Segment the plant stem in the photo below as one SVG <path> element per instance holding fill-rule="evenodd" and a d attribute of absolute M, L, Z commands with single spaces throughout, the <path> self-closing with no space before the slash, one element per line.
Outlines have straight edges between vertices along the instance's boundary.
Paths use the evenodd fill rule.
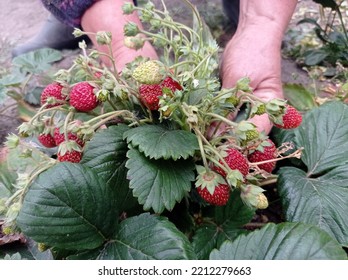
<path fill-rule="evenodd" d="M 41 115 L 47 113 L 51 111 L 62 111 L 66 112 L 67 110 L 62 108 L 61 106 L 58 106 L 50 108 L 45 109 L 47 105 L 47 104 L 40 108 L 40 109 L 32 118 L 29 122 L 31 125 L 35 119 L 36 119 Z"/>
<path fill-rule="evenodd" d="M 32 173 L 28 181 L 28 182 L 21 193 L 20 202 L 21 205 L 22 203 L 26 193 L 29 187 L 35 178 L 40 174 L 48 169 L 54 165 L 55 165 L 55 161 L 49 161 L 51 162 L 46 162 L 43 167 L 39 169 L 34 173 Z"/>
<path fill-rule="evenodd" d="M 257 166 L 263 164 L 274 162 L 276 162 L 284 159 L 291 158 L 300 158 L 303 148 L 300 148 L 291 154 L 287 156 L 277 158 L 269 160 L 265 160 L 265 161 L 249 163 L 251 167 L 252 166 Z"/>
<path fill-rule="evenodd" d="M 252 227 L 255 228 L 260 228 L 266 225 L 266 223 L 259 223 L 255 222 L 251 222 L 246 224 L 245 223 L 244 228 Z"/>
<path fill-rule="evenodd" d="M 33 73 L 30 73 L 28 76 L 28 77 L 23 84 L 21 88 L 21 89 L 23 93 L 27 85 L 33 76 Z"/>
<path fill-rule="evenodd" d="M 69 112 L 65 119 L 64 124 L 64 135 L 65 141 L 66 141 L 70 140 L 68 138 L 68 129 L 67 129 L 70 119 L 72 119 L 74 114 L 74 112 L 72 111 L 70 112 Z"/>
<path fill-rule="evenodd" d="M 238 125 L 234 122 L 233 122 L 226 118 L 217 114 L 213 113 L 207 113 L 207 115 L 215 118 L 220 120 L 233 127 L 235 127 Z"/>
<path fill-rule="evenodd" d="M 270 178 L 260 182 L 259 185 L 260 187 L 272 184 L 275 184 L 277 182 L 278 178 L 278 176 L 275 178 Z"/>
<path fill-rule="evenodd" d="M 196 138 L 198 139 L 199 146 L 204 166 L 207 169 L 205 170 L 209 170 L 209 167 L 207 159 L 205 153 L 204 147 L 202 142 L 202 138 L 200 137 Z M 195 127 L 194 130 L 198 135 L 200 134 L 196 132 L 198 131 Z"/>

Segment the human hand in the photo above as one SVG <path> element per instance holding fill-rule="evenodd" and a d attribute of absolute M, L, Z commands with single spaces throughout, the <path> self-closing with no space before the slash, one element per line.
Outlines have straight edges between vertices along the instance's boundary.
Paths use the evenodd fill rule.
<path fill-rule="evenodd" d="M 130 0 L 104 0 L 95 2 L 83 15 L 81 23 L 84 31 L 95 33 L 99 31 L 109 31 L 112 35 L 112 49 L 116 67 L 119 71 L 123 69 L 126 64 L 133 61 L 136 57 L 141 56 L 153 59 L 158 59 L 157 53 L 153 47 L 149 42 L 145 42 L 144 46 L 138 50 L 128 48 L 124 43 L 125 37 L 123 28 L 126 23 L 130 22 L 134 22 L 142 29 L 142 25 L 136 12 L 126 16 L 123 12 L 122 7 L 125 2 L 133 2 Z M 90 37 L 96 48 L 101 52 L 108 53 L 109 51 L 107 46 L 98 44 L 94 35 Z M 110 61 L 106 56 L 102 56 L 102 60 L 105 64 L 110 66 Z"/>
<path fill-rule="evenodd" d="M 223 88 L 230 88 L 235 86 L 237 81 L 243 77 L 248 77 L 251 81 L 251 86 L 254 91 L 254 95 L 266 101 L 276 98 L 283 98 L 281 79 L 281 60 L 279 43 L 260 37 L 259 33 L 255 30 L 249 32 L 237 33 L 227 45 L 223 55 L 221 71 L 222 85 Z M 256 116 L 250 120 L 257 126 L 259 132 L 264 131 L 267 135 L 272 128 L 272 124 L 266 114 L 260 116 Z M 229 118 L 233 118 L 232 114 Z"/>
<path fill-rule="evenodd" d="M 224 88 L 234 87 L 237 80 L 243 77 L 248 77 L 251 81 L 251 87 L 253 87 L 255 95 L 266 101 L 275 98 L 283 98 L 282 88 L 280 75 L 281 73 L 281 59 L 280 52 L 283 35 L 291 18 L 296 6 L 297 0 L 289 0 L 277 1 L 267 0 L 263 1 L 253 0 L 240 0 L 240 13 L 238 27 L 236 33 L 225 49 L 221 70 L 222 84 Z M 270 132 L 272 125 L 268 118 L 267 114 L 254 117 L 252 120 L 260 131 Z"/>

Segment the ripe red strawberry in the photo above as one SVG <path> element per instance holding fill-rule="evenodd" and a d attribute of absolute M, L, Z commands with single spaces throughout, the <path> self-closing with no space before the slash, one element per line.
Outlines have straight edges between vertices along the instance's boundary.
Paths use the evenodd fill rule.
<path fill-rule="evenodd" d="M 183 89 L 181 85 L 176 81 L 172 79 L 172 78 L 168 76 L 169 77 L 167 77 L 162 81 L 160 85 L 162 89 L 164 88 L 168 88 L 173 92 L 175 92 L 177 90 L 181 90 Z"/>
<path fill-rule="evenodd" d="M 38 138 L 39 142 L 44 146 L 48 148 L 52 148 L 57 146 L 54 138 L 51 134 L 45 134 L 43 133 L 38 136 Z"/>
<path fill-rule="evenodd" d="M 213 205 L 221 206 L 226 205 L 229 199 L 230 195 L 230 189 L 228 185 L 224 184 L 218 184 L 215 188 L 213 194 L 210 193 L 207 188 L 198 187 L 197 190 L 200 196 L 207 202 Z"/>
<path fill-rule="evenodd" d="M 93 91 L 94 87 L 87 82 L 81 82 L 73 86 L 73 87 L 70 92 L 70 105 L 74 107 L 76 109 L 83 112 L 87 112 L 92 110 L 96 108 L 98 106 L 99 102 L 96 96 Z"/>
<path fill-rule="evenodd" d="M 284 129 L 292 129 L 297 127 L 301 124 L 302 120 L 302 116 L 301 115 L 295 108 L 290 105 L 286 105 L 286 111 L 282 118 L 283 124 L 283 125 L 278 124 L 274 124 L 276 127 Z"/>
<path fill-rule="evenodd" d="M 152 85 L 148 85 L 144 84 L 139 87 L 139 93 L 141 97 L 144 104 L 151 110 L 158 110 L 159 108 L 159 96 L 163 95 L 162 94 L 162 89 L 159 84 Z"/>
<path fill-rule="evenodd" d="M 270 146 L 265 146 L 263 152 L 257 150 L 248 156 L 249 161 L 255 163 L 253 162 L 258 162 L 270 160 L 275 159 L 277 155 L 276 152 L 277 149 L 275 145 L 271 139 L 266 140 L 270 143 Z M 275 167 L 276 166 L 276 162 L 268 162 L 270 163 L 266 163 L 258 165 L 259 168 L 264 170 L 269 173 L 271 173 Z"/>
<path fill-rule="evenodd" d="M 66 151 L 64 155 L 58 152 L 57 156 L 58 160 L 58 161 L 63 162 L 67 161 L 69 162 L 76 163 L 80 162 L 82 157 L 82 153 L 79 151 L 73 150 L 71 151 Z"/>
<path fill-rule="evenodd" d="M 159 108 L 159 97 L 163 95 L 163 89 L 166 88 L 173 92 L 175 92 L 175 90 L 182 90 L 182 89 L 181 85 L 170 77 L 166 77 L 160 84 L 142 84 L 139 88 L 139 93 L 141 97 L 144 104 L 151 110 L 158 110 Z"/>
<path fill-rule="evenodd" d="M 56 127 L 54 131 L 54 139 L 55 143 L 57 146 L 64 142 L 65 140 L 65 134 L 60 132 L 60 128 Z M 68 140 L 72 140 L 76 142 L 79 146 L 83 147 L 84 146 L 84 142 L 76 135 L 70 132 L 68 134 Z"/>
<path fill-rule="evenodd" d="M 246 158 L 242 153 L 237 150 L 233 148 L 231 148 L 227 150 L 227 155 L 224 159 L 229 167 L 233 170 L 239 170 L 243 176 L 246 176 L 249 172 L 249 166 L 248 162 Z M 214 170 L 220 174 L 224 177 L 226 177 L 226 173 L 222 168 L 215 166 L 214 165 Z M 222 163 L 221 160 L 220 163 Z"/>
<path fill-rule="evenodd" d="M 52 83 L 48 85 L 47 85 L 42 92 L 41 97 L 41 105 L 44 105 L 49 97 L 55 98 L 56 100 L 60 100 L 64 101 L 65 100 L 65 96 L 62 93 L 63 86 L 61 84 L 57 83 Z M 64 102 L 60 102 L 58 101 L 54 103 L 46 105 L 46 108 L 50 108 L 58 106 L 64 104 Z"/>

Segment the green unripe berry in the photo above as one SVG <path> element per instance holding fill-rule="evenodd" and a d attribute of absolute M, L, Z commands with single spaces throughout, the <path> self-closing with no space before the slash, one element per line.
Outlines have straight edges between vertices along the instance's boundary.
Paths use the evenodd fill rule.
<path fill-rule="evenodd" d="M 134 79 L 138 82 L 142 84 L 159 84 L 164 78 L 164 69 L 160 62 L 156 60 L 150 60 L 141 64 L 134 70 L 132 75 Z"/>
<path fill-rule="evenodd" d="M 128 22 L 130 23 L 125 24 L 124 28 L 124 32 L 125 36 L 135 36 L 140 32 L 139 28 L 136 23 L 132 22 Z"/>
<path fill-rule="evenodd" d="M 238 97 L 234 96 L 232 96 L 228 98 L 227 97 L 226 102 L 227 102 L 235 107 L 237 107 L 240 101 Z"/>
<path fill-rule="evenodd" d="M 123 13 L 126 15 L 132 14 L 134 12 L 135 8 L 134 4 L 130 3 L 131 2 L 126 2 L 122 7 Z"/>
<path fill-rule="evenodd" d="M 254 113 L 257 115 L 261 115 L 265 113 L 266 113 L 266 108 L 265 104 L 260 104 L 257 108 L 256 112 Z"/>

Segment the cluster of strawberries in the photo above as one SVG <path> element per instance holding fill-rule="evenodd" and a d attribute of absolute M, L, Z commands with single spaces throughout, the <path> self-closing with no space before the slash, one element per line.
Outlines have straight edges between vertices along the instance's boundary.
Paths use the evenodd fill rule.
<path fill-rule="evenodd" d="M 93 110 L 98 106 L 100 102 L 96 96 L 94 87 L 88 82 L 80 82 L 71 87 L 69 94 L 64 94 L 64 87 L 59 83 L 55 82 L 45 87 L 41 95 L 41 104 L 46 109 L 56 107 L 61 105 L 68 104 L 80 112 L 88 112 Z M 39 142 L 44 146 L 48 148 L 58 147 L 57 159 L 60 161 L 68 161 L 76 163 L 80 161 L 82 156 L 82 149 L 84 145 L 84 141 L 75 134 L 71 132 L 65 133 L 63 128 L 47 126 L 44 130 L 38 137 Z M 153 83 L 153 79 L 151 80 L 151 84 L 147 81 L 140 83 L 138 90 L 140 101 L 150 110 L 159 110 L 159 97 L 162 96 L 164 91 L 169 92 L 175 92 L 175 90 L 183 90 L 180 84 L 169 76 L 165 77 L 161 76 L 160 80 L 156 79 L 157 83 Z M 99 74 L 96 78 L 100 78 Z"/>
<path fill-rule="evenodd" d="M 231 170 L 238 170 L 243 176 L 243 181 L 249 173 L 250 167 L 249 163 L 256 163 L 260 162 L 257 167 L 270 174 L 274 169 L 276 165 L 275 159 L 278 157 L 277 148 L 273 141 L 271 139 L 267 139 L 268 145 L 263 147 L 263 151 L 258 150 L 250 151 L 245 155 L 235 148 L 231 148 L 227 150 L 227 155 L 224 160 Z M 228 202 L 230 195 L 230 188 L 227 183 L 219 183 L 215 186 L 213 194 L 208 189 L 201 186 L 197 186 L 197 191 L 204 200 L 210 204 L 220 206 L 224 205 Z M 286 111 L 282 118 L 282 124 L 274 124 L 276 127 L 284 129 L 292 129 L 298 127 L 302 121 L 302 116 L 295 108 L 290 105 L 286 105 Z M 212 169 L 226 179 L 226 172 L 221 168 L 213 165 Z M 219 164 L 224 164 L 221 160 Z"/>
<path fill-rule="evenodd" d="M 138 97 L 140 102 L 148 109 L 152 111 L 156 111 L 160 109 L 160 99 L 165 93 L 170 95 L 179 90 L 183 90 L 181 84 L 172 78 L 167 71 L 162 71 L 164 66 L 155 61 L 147 61 L 136 68 L 133 73 L 133 77 L 138 83 Z M 241 183 L 245 182 L 251 168 L 250 163 L 259 163 L 258 168 L 270 174 L 275 167 L 278 154 L 276 145 L 268 138 L 267 143 L 262 149 L 241 150 L 235 146 L 227 148 L 225 151 L 227 155 L 219 161 L 220 165 L 227 165 L 230 170 L 238 170 L 243 177 Z M 88 82 L 80 82 L 71 87 L 69 94 L 63 94 L 63 86 L 58 83 L 53 83 L 47 86 L 42 93 L 41 98 L 41 104 L 47 108 L 52 108 L 60 105 L 67 104 L 81 112 L 88 112 L 95 109 L 100 102 L 96 96 L 94 87 Z M 77 135 L 71 132 L 65 132 L 61 129 L 57 127 L 53 127 L 40 134 L 38 138 L 42 145 L 49 148 L 55 147 L 59 146 L 57 157 L 59 161 L 80 162 L 82 155 L 82 149 L 84 145 L 84 141 Z M 213 164 L 210 169 L 223 177 L 223 183 L 221 180 L 213 186 L 213 190 L 203 185 L 197 185 L 197 191 L 204 200 L 213 205 L 225 205 L 229 198 L 231 189 L 228 183 L 227 173 L 220 167 Z M 275 126 L 284 129 L 291 129 L 300 125 L 302 121 L 302 116 L 293 106 L 286 105 L 281 124 L 274 123 Z"/>
<path fill-rule="evenodd" d="M 47 108 L 51 108 L 59 106 L 69 102 L 70 106 L 81 112 L 88 112 L 95 109 L 98 106 L 99 102 L 94 92 L 94 88 L 89 82 L 81 82 L 74 85 L 71 89 L 67 97 L 63 92 L 63 86 L 58 83 L 53 83 L 46 86 L 41 95 L 41 105 Z M 59 161 L 79 162 L 81 160 L 82 152 L 81 151 L 84 145 L 84 141 L 75 134 L 69 132 L 66 134 L 58 127 L 49 128 L 42 133 L 38 137 L 38 139 L 42 145 L 48 148 L 59 147 L 57 157 Z"/>

